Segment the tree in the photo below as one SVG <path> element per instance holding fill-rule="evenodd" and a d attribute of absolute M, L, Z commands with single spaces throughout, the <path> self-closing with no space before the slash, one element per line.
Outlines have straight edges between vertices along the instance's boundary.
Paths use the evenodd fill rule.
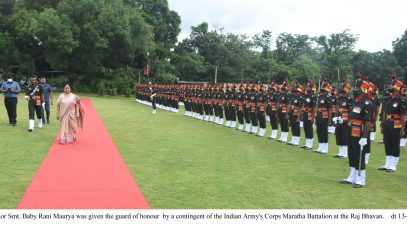
<path fill-rule="evenodd" d="M 138 9 L 127 6 L 120 0 L 105 1 L 101 0 L 80 0 L 40 1 L 34 5 L 33 1 L 26 0 L 18 2 L 14 16 L 15 28 L 21 44 L 20 46 L 24 53 L 31 55 L 36 60 L 45 60 L 53 68 L 64 71 L 69 77 L 72 85 L 82 76 L 92 77 L 111 74 L 110 70 L 138 64 L 140 69 L 144 64 L 140 65 L 140 54 L 145 54 L 148 49 L 150 32 Z"/>
<path fill-rule="evenodd" d="M 402 36 L 402 37 L 397 39 L 394 41 L 393 42 L 393 53 L 401 67 L 404 69 L 404 81 L 406 84 L 407 80 L 407 29 Z"/>
<path fill-rule="evenodd" d="M 268 58 L 270 57 L 271 46 L 271 42 L 272 32 L 268 30 L 265 30 L 261 33 L 263 34 L 256 34 L 253 38 L 253 43 L 255 47 L 259 47 L 262 48 L 262 57 L 267 59 Z"/>
<path fill-rule="evenodd" d="M 278 62 L 290 65 L 293 64 L 294 60 L 301 55 L 310 54 L 312 49 L 311 46 L 311 40 L 308 35 L 292 35 L 287 33 L 283 33 L 278 36 L 276 43 L 276 47 L 275 56 Z"/>
<path fill-rule="evenodd" d="M 339 69 L 341 73 L 352 74 L 351 71 L 350 61 L 352 57 L 352 53 L 354 46 L 358 39 L 358 36 L 350 33 L 348 29 L 340 33 L 332 34 L 328 37 L 324 35 L 318 37 L 314 39 L 318 46 L 318 50 L 321 56 L 322 71 L 330 78 L 330 81 L 335 81 L 337 76 L 337 70 Z"/>
<path fill-rule="evenodd" d="M 403 75 L 404 71 L 402 67 L 398 64 L 396 57 L 391 52 L 387 50 L 383 50 L 378 52 L 372 53 L 365 51 L 360 51 L 354 55 L 351 63 L 353 67 L 353 71 L 362 73 L 364 76 L 368 76 L 370 81 L 374 82 L 382 91 L 386 84 L 390 82 L 392 74 L 397 73 Z"/>

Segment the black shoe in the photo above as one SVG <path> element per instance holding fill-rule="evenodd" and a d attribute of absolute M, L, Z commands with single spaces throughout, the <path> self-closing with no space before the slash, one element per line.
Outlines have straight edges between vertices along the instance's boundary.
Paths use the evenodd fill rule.
<path fill-rule="evenodd" d="M 307 150 L 311 150 L 313 148 L 306 147 L 306 145 L 304 149 Z"/>
<path fill-rule="evenodd" d="M 344 179 L 344 180 L 339 181 L 339 183 L 344 184 L 352 184 L 352 182 L 350 182 Z"/>
<path fill-rule="evenodd" d="M 338 159 L 345 159 L 345 157 L 343 156 L 339 156 Z"/>
<path fill-rule="evenodd" d="M 273 140 L 273 138 L 269 137 L 266 139 Z"/>
<path fill-rule="evenodd" d="M 386 169 L 386 172 L 392 173 L 396 171 L 392 169 Z"/>
<path fill-rule="evenodd" d="M 355 183 L 351 185 L 355 188 L 362 188 L 365 186 L 360 184 L 355 184 Z"/>
<path fill-rule="evenodd" d="M 385 171 L 389 170 L 388 169 L 384 167 L 379 167 L 378 170 Z"/>
<path fill-rule="evenodd" d="M 294 146 L 294 144 L 290 143 L 285 143 L 288 145 Z"/>
<path fill-rule="evenodd" d="M 28 129 L 28 132 L 32 132 L 33 130 L 32 129 Z"/>
<path fill-rule="evenodd" d="M 333 158 L 340 158 L 340 156 L 338 155 L 334 155 Z"/>

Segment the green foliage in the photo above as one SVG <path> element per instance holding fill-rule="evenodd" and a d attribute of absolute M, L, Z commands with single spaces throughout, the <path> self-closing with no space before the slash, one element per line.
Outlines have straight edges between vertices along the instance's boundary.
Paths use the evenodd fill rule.
<path fill-rule="evenodd" d="M 125 68 L 121 69 L 117 70 L 119 71 L 113 73 L 112 77 L 109 79 L 102 79 L 98 80 L 97 87 L 97 91 L 99 95 L 111 95 L 109 96 L 122 95 L 128 97 L 132 96 L 135 82 L 133 78 L 132 79 L 133 74 L 131 69 L 129 68 Z"/>
<path fill-rule="evenodd" d="M 329 35 L 329 37 L 323 35 L 316 38 L 314 40 L 318 45 L 318 50 L 321 56 L 321 68 L 330 81 L 335 81 L 337 78 L 337 69 L 345 67 L 349 67 L 351 58 L 353 53 L 352 53 L 354 46 L 358 39 L 358 35 L 354 35 L 349 33 L 349 29 L 342 32 Z"/>
<path fill-rule="evenodd" d="M 398 73 L 399 75 L 404 76 L 404 82 L 407 82 L 407 29 L 402 36 L 401 38 L 396 39 L 393 43 L 394 56 L 395 56 L 400 66 L 404 69 L 404 73 Z"/>

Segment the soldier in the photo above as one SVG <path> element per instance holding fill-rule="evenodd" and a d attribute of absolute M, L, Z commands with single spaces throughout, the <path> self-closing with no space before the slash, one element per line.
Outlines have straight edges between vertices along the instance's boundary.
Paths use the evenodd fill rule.
<path fill-rule="evenodd" d="M 278 106 L 277 104 L 278 110 L 278 119 L 280 123 L 281 129 L 281 135 L 278 141 L 281 142 L 287 142 L 288 134 L 289 130 L 288 121 L 288 110 L 289 96 L 288 91 L 290 87 L 287 78 L 283 83 L 280 88 L 280 93 L 278 97 Z"/>
<path fill-rule="evenodd" d="M 156 114 L 156 103 L 155 105 L 157 92 L 156 86 L 151 86 L 151 83 L 148 84 L 150 84 L 149 88 L 149 92 L 151 103 L 151 105 L 153 109 L 152 114 Z"/>
<path fill-rule="evenodd" d="M 218 110 L 219 120 L 218 125 L 220 125 L 222 126 L 224 122 L 224 105 L 225 93 L 224 86 L 222 83 L 220 86 L 220 91 L 218 93 L 217 97 L 218 103 L 217 108 L 218 106 Z"/>
<path fill-rule="evenodd" d="M 190 102 L 191 96 L 190 96 L 191 94 L 189 86 L 187 86 L 189 85 L 185 86 L 184 98 L 184 102 L 185 114 L 183 115 L 190 116 L 191 116 L 191 104 Z"/>
<path fill-rule="evenodd" d="M 236 94 L 237 106 L 237 115 L 239 123 L 239 125 L 238 130 L 245 131 L 243 130 L 244 128 L 244 88 L 243 84 L 240 84 L 239 88 L 239 92 Z"/>
<path fill-rule="evenodd" d="M 354 102 L 351 108 L 349 116 L 350 124 L 351 128 L 349 136 L 348 150 L 349 154 L 349 163 L 351 170 L 349 176 L 345 179 L 340 182 L 346 184 L 352 184 L 354 188 L 360 188 L 365 186 L 366 174 L 364 157 L 364 153 L 362 151 L 363 147 L 367 144 L 367 140 L 371 129 L 371 103 L 367 95 L 369 88 L 370 84 L 365 81 L 358 79 L 355 83 L 353 92 L 354 98 Z"/>
<path fill-rule="evenodd" d="M 232 128 L 236 128 L 236 93 L 236 85 L 234 84 L 233 83 L 231 92 L 229 94 L 229 100 L 230 120 L 231 122 L 229 127 Z"/>
<path fill-rule="evenodd" d="M 301 113 L 303 110 L 303 99 L 301 95 L 301 94 L 303 90 L 303 86 L 299 84 L 297 79 L 295 86 L 294 84 L 292 88 L 291 89 L 291 96 L 289 102 L 289 107 L 288 105 L 289 111 L 288 113 L 289 117 L 289 124 L 291 128 L 292 136 L 292 138 L 288 145 L 298 146 L 300 141 L 300 121 Z"/>
<path fill-rule="evenodd" d="M 325 79 L 321 85 L 320 92 L 317 103 L 317 107 L 316 122 L 317 132 L 319 147 L 314 151 L 323 154 L 328 154 L 328 128 L 331 124 L 331 103 L 330 98 L 328 95 L 332 87 Z"/>
<path fill-rule="evenodd" d="M 250 95 L 250 106 L 251 104 L 250 113 L 250 118 L 252 123 L 251 132 L 249 133 L 253 134 L 257 134 L 258 122 L 256 110 L 257 108 L 258 89 L 258 86 L 253 84 Z"/>
<path fill-rule="evenodd" d="M 385 165 L 379 168 L 379 170 L 384 170 L 388 172 L 395 172 L 398 164 L 400 153 L 400 137 L 404 136 L 404 131 L 406 111 L 407 111 L 406 100 L 400 96 L 400 91 L 403 84 L 401 81 L 395 79 L 396 77 L 394 74 L 392 83 L 389 87 L 389 92 L 391 93 L 391 97 L 385 106 L 386 107 L 384 113 L 382 120 L 381 129 L 383 136 L 384 143 L 385 147 L 386 157 L 386 161 Z"/>
<path fill-rule="evenodd" d="M 400 145 L 401 148 L 405 147 L 407 140 L 407 120 L 406 120 L 404 128 L 404 135 L 402 138 L 401 136 Z M 407 102 L 407 87 L 404 83 L 401 93 L 402 91 L 402 96 Z"/>
<path fill-rule="evenodd" d="M 268 100 L 267 113 L 270 119 L 271 130 L 271 134 L 269 138 L 268 139 L 277 139 L 278 125 L 277 109 L 278 97 L 279 85 L 274 82 L 274 81 L 270 84 L 268 96 Z"/>
<path fill-rule="evenodd" d="M 34 120 L 35 114 L 36 114 L 38 121 L 38 127 L 41 128 L 43 127 L 42 118 L 42 105 L 44 101 L 42 85 L 37 83 L 37 77 L 35 76 L 30 79 L 31 83 L 27 86 L 26 91 L 26 95 L 25 97 L 28 102 L 29 116 L 29 127 L 28 132 L 32 132 L 34 129 Z"/>
<path fill-rule="evenodd" d="M 248 134 L 249 133 L 251 132 L 251 115 L 250 117 L 251 105 L 250 99 L 251 91 L 251 87 L 248 82 L 245 87 L 244 100 L 244 111 L 245 121 L 246 123 L 245 130 Z"/>
<path fill-rule="evenodd" d="M 332 117 L 330 118 L 337 118 L 337 90 L 334 86 L 331 90 L 331 94 L 330 98 L 331 104 L 331 111 Z M 336 128 L 332 122 L 331 126 L 328 127 L 328 132 L 332 134 L 335 134 L 335 128 Z"/>
<path fill-rule="evenodd" d="M 314 85 L 311 80 L 309 80 L 306 89 L 306 93 L 303 98 L 303 105 L 304 111 L 302 117 L 305 136 L 306 140 L 306 144 L 301 148 L 303 148 L 307 150 L 311 150 L 313 147 L 313 126 L 315 118 L 316 105 L 317 99 L 315 95 L 314 95 L 316 91 L 317 87 L 315 83 Z"/>
<path fill-rule="evenodd" d="M 231 90 L 229 84 L 226 85 L 225 99 L 224 103 L 225 115 L 226 122 L 225 126 L 228 127 L 230 127 L 231 123 L 232 122 L 230 117 L 231 115 L 231 107 L 230 109 L 231 103 Z"/>
<path fill-rule="evenodd" d="M 351 85 L 347 84 L 345 80 L 342 80 L 342 83 L 340 87 L 340 94 L 337 99 L 338 111 L 337 117 L 333 119 L 336 126 L 335 132 L 336 142 L 339 148 L 339 153 L 334 156 L 336 158 L 343 159 L 348 157 L 348 141 L 349 137 L 348 136 L 350 128 L 349 123 L 349 112 L 353 102 L 352 98 L 349 96 L 349 92 L 351 89 Z"/>
<path fill-rule="evenodd" d="M 380 110 L 381 102 L 378 96 L 378 89 L 376 85 L 372 84 L 373 90 L 372 88 L 371 94 L 372 98 L 371 101 L 374 109 L 373 114 L 373 118 L 372 123 L 373 127 L 371 132 L 370 135 L 370 140 L 373 142 L 375 140 L 376 132 L 376 123 L 380 113 Z"/>
<path fill-rule="evenodd" d="M 257 109 L 256 114 L 257 112 L 257 118 L 259 122 L 260 129 L 258 133 L 256 136 L 264 137 L 266 130 L 266 114 L 265 116 L 267 102 L 266 89 L 266 85 L 262 85 L 264 84 L 260 85 L 260 93 L 258 94 L 257 101 Z"/>
<path fill-rule="evenodd" d="M 370 105 L 371 107 L 371 130 L 369 134 L 369 138 L 367 144 L 364 148 L 363 151 L 365 155 L 365 163 L 367 166 L 371 153 L 371 142 L 374 140 L 375 136 L 375 131 L 376 127 L 375 124 L 377 119 L 376 119 L 378 112 L 378 106 L 379 100 L 373 96 L 373 92 L 376 92 L 376 87 L 373 83 L 368 81 L 368 77 L 366 75 L 365 80 L 365 81 L 369 83 L 369 87 L 370 87 L 368 94 L 369 99 L 371 103 Z"/>

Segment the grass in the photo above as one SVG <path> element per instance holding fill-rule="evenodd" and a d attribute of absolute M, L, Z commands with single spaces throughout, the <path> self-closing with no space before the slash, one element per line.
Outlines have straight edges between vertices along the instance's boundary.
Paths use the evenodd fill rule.
<path fill-rule="evenodd" d="M 328 155 L 322 155 L 255 136 L 235 130 L 183 116 L 183 109 L 177 114 L 159 110 L 156 115 L 151 115 L 151 107 L 135 103 L 134 99 L 118 97 L 111 98 L 91 96 L 94 105 L 116 143 L 128 167 L 152 208 L 157 209 L 361 209 L 374 209 L 407 208 L 407 195 L 405 191 L 407 185 L 406 148 L 402 151 L 397 173 L 387 173 L 375 170 L 384 163 L 384 148 L 382 144 L 373 143 L 373 151 L 367 169 L 367 186 L 362 189 L 355 189 L 348 185 L 342 185 L 337 182 L 349 174 L 348 161 L 331 158 L 337 151 L 334 136 L 330 134 L 330 151 Z M 4 122 L 0 123 L 3 131 L 0 140 L 2 144 L 0 171 L 0 185 L 7 185 L 0 188 L 0 208 L 15 208 L 52 142 L 59 127 L 56 121 L 42 129 L 28 135 L 26 131 L 26 102 L 19 101 L 19 126 L 11 127 Z M 4 107 L 0 109 L 0 120 L 5 121 Z M 377 133 L 376 140 L 381 139 L 381 135 Z M 266 135 L 271 134 L 268 127 Z"/>

